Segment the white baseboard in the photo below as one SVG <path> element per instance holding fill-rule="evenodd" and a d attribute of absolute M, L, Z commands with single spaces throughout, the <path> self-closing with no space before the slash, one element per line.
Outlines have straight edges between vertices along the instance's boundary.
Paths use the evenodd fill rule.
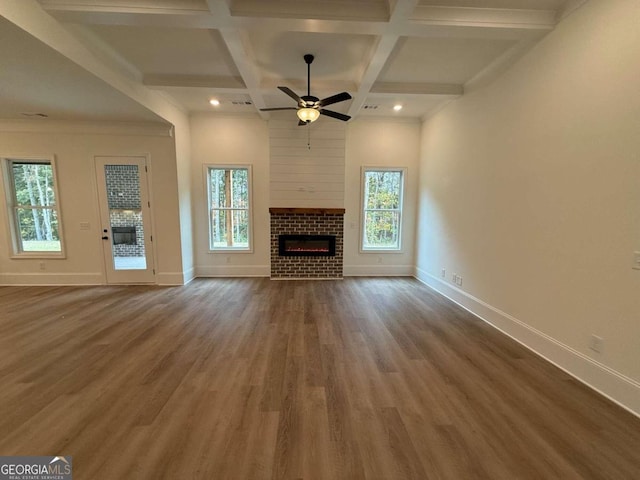
<path fill-rule="evenodd" d="M 376 264 L 374 265 L 345 265 L 343 268 L 343 275 L 346 276 L 414 276 L 414 267 L 411 265 L 380 265 Z"/>
<path fill-rule="evenodd" d="M 586 385 L 640 418 L 640 383 L 622 374 L 524 323 L 512 316 L 494 307 L 425 271 L 416 267 L 415 277 L 420 281 L 507 335 Z"/>
<path fill-rule="evenodd" d="M 88 285 L 102 285 L 106 282 L 103 273 L 0 273 L 0 285 L 9 286 L 65 286 Z"/>
<path fill-rule="evenodd" d="M 157 285 L 166 286 L 180 286 L 185 284 L 185 277 L 186 275 L 181 272 L 158 272 L 156 275 L 156 281 Z"/>
<path fill-rule="evenodd" d="M 195 266 L 195 277 L 270 277 L 270 265 L 216 265 L 214 266 Z"/>
<path fill-rule="evenodd" d="M 195 268 L 191 267 L 183 273 L 183 284 L 185 285 L 189 283 L 196 278 L 195 273 Z"/>

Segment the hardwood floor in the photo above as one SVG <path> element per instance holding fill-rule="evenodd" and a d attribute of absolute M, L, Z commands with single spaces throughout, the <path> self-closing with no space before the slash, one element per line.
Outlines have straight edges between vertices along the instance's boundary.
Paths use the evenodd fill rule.
<path fill-rule="evenodd" d="M 185 287 L 0 287 L 0 455 L 73 455 L 74 479 L 272 479 L 640 479 L 640 421 L 413 279 L 348 279 L 339 281 L 271 281 L 267 279 L 200 279 Z"/>

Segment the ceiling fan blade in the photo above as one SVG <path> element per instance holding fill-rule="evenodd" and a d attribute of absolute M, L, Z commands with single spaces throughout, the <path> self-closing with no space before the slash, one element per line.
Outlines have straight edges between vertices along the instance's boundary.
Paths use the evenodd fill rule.
<path fill-rule="evenodd" d="M 271 111 L 290 110 L 297 110 L 297 108 L 295 107 L 277 107 L 275 108 L 263 108 L 259 110 L 262 111 Z"/>
<path fill-rule="evenodd" d="M 343 92 L 326 98 L 319 101 L 319 106 L 321 107 L 348 100 L 352 98 L 350 94 L 346 92 Z"/>
<path fill-rule="evenodd" d="M 320 109 L 320 114 L 324 115 L 344 121 L 347 121 L 352 118 L 348 115 L 333 111 L 324 109 Z"/>
<path fill-rule="evenodd" d="M 278 86 L 277 88 L 295 100 L 300 105 L 304 103 L 303 101 L 297 94 L 287 87 L 283 86 Z"/>

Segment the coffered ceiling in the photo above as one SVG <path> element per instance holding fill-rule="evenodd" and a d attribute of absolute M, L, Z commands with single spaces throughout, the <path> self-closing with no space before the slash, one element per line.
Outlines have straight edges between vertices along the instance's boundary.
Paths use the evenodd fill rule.
<path fill-rule="evenodd" d="M 585 0 L 137 0 L 24 0 L 45 11 L 98 60 L 142 87 L 158 93 L 187 112 L 211 111 L 225 113 L 259 115 L 267 120 L 270 114 L 259 108 L 296 105 L 293 100 L 275 88 L 283 84 L 301 95 L 306 93 L 306 66 L 302 56 L 308 52 L 316 56 L 311 68 L 311 94 L 321 98 L 346 90 L 354 99 L 330 107 L 351 116 L 393 116 L 425 118 L 476 85 L 487 82 L 522 55 Z M 0 90 L 0 116 L 10 118 L 24 111 L 45 111 L 50 117 L 119 119 L 126 121 L 161 121 L 158 117 L 121 91 L 48 46 L 4 19 L 0 23 L 2 72 L 0 78 L 5 88 Z M 0 13 L 11 8 L 9 0 L 0 0 Z M 20 75 L 30 77 L 26 72 L 34 73 L 28 83 L 17 80 Z M 83 92 L 82 101 L 76 101 L 70 92 Z M 208 100 L 216 98 L 221 104 L 213 108 Z M 39 90 L 36 84 L 55 80 Z M 398 104 L 404 107 L 396 113 L 392 107 Z M 22 55 L 14 55 L 17 46 Z"/>

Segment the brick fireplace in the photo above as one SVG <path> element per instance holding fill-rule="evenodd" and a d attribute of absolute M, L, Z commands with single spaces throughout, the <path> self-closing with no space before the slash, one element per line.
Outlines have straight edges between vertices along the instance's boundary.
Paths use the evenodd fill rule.
<path fill-rule="evenodd" d="M 270 208 L 271 244 L 271 278 L 343 278 L 343 249 L 344 209 L 334 208 Z M 299 254 L 281 254 L 281 236 L 299 236 L 312 243 L 317 239 L 331 237 L 335 238 L 335 252 L 313 254 L 308 251 Z"/>

